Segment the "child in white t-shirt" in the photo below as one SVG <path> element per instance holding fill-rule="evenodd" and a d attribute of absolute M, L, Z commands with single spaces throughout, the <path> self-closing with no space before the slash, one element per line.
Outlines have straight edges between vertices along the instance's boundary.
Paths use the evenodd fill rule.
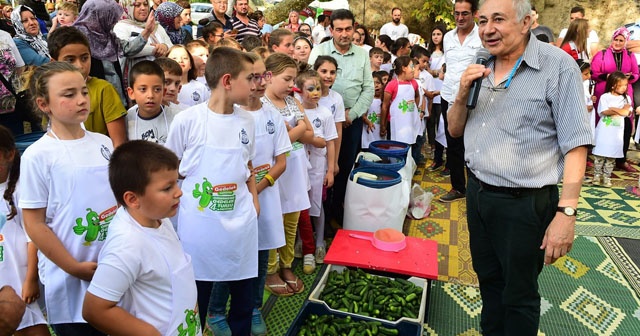
<path fill-rule="evenodd" d="M 383 89 L 382 80 L 382 75 L 378 72 L 372 72 L 374 87 L 374 98 L 368 112 L 362 116 L 364 122 L 362 136 L 361 140 L 363 149 L 368 149 L 370 143 L 381 139 L 379 131 L 380 125 L 380 118 L 382 99 L 382 93 Z"/>
<path fill-rule="evenodd" d="M 164 83 L 165 91 L 163 96 L 162 105 L 172 111 L 174 115 L 179 113 L 190 107 L 179 102 L 178 96 L 182 88 L 182 76 L 183 72 L 180 64 L 174 60 L 167 57 L 159 57 L 153 61 L 160 66 L 164 73 Z"/>
<path fill-rule="evenodd" d="M 297 75 L 296 86 L 301 91 L 302 105 L 314 132 L 314 140 L 305 146 L 309 157 L 310 167 L 308 171 L 310 183 L 309 197 L 310 205 L 309 214 L 314 225 L 316 236 L 316 256 L 318 250 L 326 250 L 324 240 L 324 225 L 325 221 L 322 196 L 328 188 L 332 187 L 334 178 L 334 167 L 331 163 L 335 162 L 335 151 L 334 140 L 338 138 L 335 121 L 330 111 L 318 103 L 322 93 L 321 79 L 316 71 L 310 70 Z M 324 261 L 324 255 L 322 260 L 315 260 L 316 263 Z M 312 260 L 308 257 L 304 258 Z"/>
<path fill-rule="evenodd" d="M 341 145 L 342 137 L 343 124 L 346 120 L 346 114 L 343 98 L 339 93 L 331 89 L 336 79 L 338 66 L 336 60 L 330 56 L 319 56 L 314 63 L 314 68 L 318 73 L 321 79 L 322 89 L 322 96 L 318 104 L 328 109 L 333 115 L 338 136 L 338 138 L 333 141 L 335 149 L 335 153 L 334 174 L 337 174 L 339 169 L 338 162 Z M 319 260 L 324 258 L 322 249 L 318 254 Z"/>
<path fill-rule="evenodd" d="M 211 94 L 206 85 L 196 80 L 197 76 L 197 70 L 194 65 L 193 57 L 183 45 L 175 45 L 169 49 L 167 57 L 174 60 L 180 64 L 183 73 L 181 79 L 182 87 L 178 95 L 178 99 L 179 103 L 189 106 L 193 106 L 204 102 L 208 100 Z"/>
<path fill-rule="evenodd" d="M 40 270 L 40 278 L 44 285 L 48 321 L 56 334 L 103 335 L 87 323 L 82 316 L 82 305 L 85 293 L 94 274 L 99 253 L 106 238 L 109 224 L 118 206 L 108 184 L 108 165 L 113 147 L 112 141 L 104 135 L 85 131 L 82 125 L 89 114 L 89 97 L 85 79 L 76 67 L 67 62 L 51 62 L 36 68 L 31 76 L 29 89 L 37 107 L 49 119 L 50 129 L 45 135 L 27 148 L 22 158 L 19 206 L 22 210 L 26 230 L 40 252 L 43 266 Z"/>
<path fill-rule="evenodd" d="M 627 93 L 628 78 L 621 72 L 615 71 L 607 77 L 605 92 L 600 98 L 598 105 L 598 112 L 600 119 L 595 130 L 595 146 L 592 151 L 595 157 L 594 162 L 594 171 L 593 184 L 608 187 L 612 186 L 610 177 L 614 167 L 616 158 L 624 157 L 623 149 L 624 131 L 624 120 L 632 110 Z"/>
<path fill-rule="evenodd" d="M 200 320 L 198 314 L 196 285 L 190 256 L 185 254 L 175 231 L 168 218 L 176 214 L 183 193 L 177 183 L 179 161 L 175 154 L 162 146 L 146 141 L 134 140 L 119 146 L 110 159 L 109 182 L 120 207 L 110 225 L 109 235 L 98 258 L 98 266 L 84 299 L 83 316 L 92 325 L 108 334 L 155 335 L 201 335 Z"/>
<path fill-rule="evenodd" d="M 180 159 L 179 174 L 185 178 L 181 186 L 188 192 L 181 201 L 178 216 L 177 231 L 185 251 L 192 256 L 198 294 L 201 321 L 206 321 L 215 334 L 222 334 L 217 327 L 223 324 L 235 335 L 250 335 L 253 308 L 255 307 L 254 282 L 258 274 L 258 221 L 259 206 L 255 179 L 252 175 L 252 161 L 256 155 L 255 146 L 255 122 L 253 116 L 235 105 L 246 105 L 252 90 L 255 86 L 252 59 L 242 52 L 231 48 L 221 47 L 214 50 L 206 64 L 206 75 L 213 97 L 207 103 L 194 106 L 177 115 L 171 125 L 166 147 L 174 151 Z M 231 298 L 228 318 L 214 311 L 219 294 L 211 288 L 222 282 L 228 287 Z"/>
<path fill-rule="evenodd" d="M 128 135 L 129 140 L 140 140 L 151 141 L 160 144 L 165 144 L 170 125 L 175 115 L 175 110 L 164 107 L 162 103 L 165 90 L 164 85 L 165 81 L 164 72 L 160 66 L 152 61 L 145 60 L 137 63 L 133 66 L 129 73 L 129 86 L 127 92 L 130 99 L 137 104 L 130 108 L 127 115 Z"/>
<path fill-rule="evenodd" d="M 37 267 L 37 251 L 34 244 L 30 241 L 24 230 L 21 210 L 15 206 L 17 199 L 15 191 L 18 182 L 20 167 L 20 155 L 17 149 L 11 131 L 7 128 L 0 125 L 0 175 L 0 194 L 4 198 L 0 204 L 0 288 L 8 286 L 14 289 L 17 293 L 21 293 L 22 299 L 27 305 L 21 321 L 17 328 L 16 335 L 50 335 L 45 320 L 37 301 L 40 295 Z"/>

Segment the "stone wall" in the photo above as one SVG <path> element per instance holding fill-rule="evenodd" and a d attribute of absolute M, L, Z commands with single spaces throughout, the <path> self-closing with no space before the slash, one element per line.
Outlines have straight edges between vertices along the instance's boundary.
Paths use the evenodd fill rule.
<path fill-rule="evenodd" d="M 637 0 L 633 1 L 627 0 L 586 0 L 570 1 L 548 0 L 532 0 L 532 4 L 538 9 L 539 15 L 539 23 L 550 27 L 557 36 L 561 29 L 568 27 L 570 10 L 573 7 L 578 5 L 585 8 L 586 16 L 590 23 L 591 28 L 597 32 L 600 39 L 602 49 L 610 44 L 612 34 L 615 29 L 625 24 L 637 21 L 640 17 L 640 2 Z"/>

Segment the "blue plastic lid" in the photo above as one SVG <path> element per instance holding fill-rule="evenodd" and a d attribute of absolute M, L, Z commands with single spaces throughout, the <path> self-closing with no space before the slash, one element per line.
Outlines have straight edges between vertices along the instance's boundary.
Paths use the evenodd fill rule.
<path fill-rule="evenodd" d="M 353 169 L 350 175 L 350 179 L 358 184 L 377 189 L 381 189 L 393 186 L 397 184 L 401 183 L 402 179 L 399 173 L 395 171 L 387 169 L 374 167 L 358 167 L 360 168 Z"/>
<path fill-rule="evenodd" d="M 381 155 L 380 157 L 381 161 L 375 161 L 369 160 L 365 157 L 358 156 L 357 161 L 359 167 L 368 167 L 381 168 L 388 169 L 394 171 L 398 171 L 404 167 L 406 162 L 404 158 L 391 156 Z"/>
<path fill-rule="evenodd" d="M 406 157 L 410 147 L 408 144 L 402 142 L 390 140 L 379 140 L 370 143 L 369 148 L 371 152 L 378 155 L 400 157 Z"/>

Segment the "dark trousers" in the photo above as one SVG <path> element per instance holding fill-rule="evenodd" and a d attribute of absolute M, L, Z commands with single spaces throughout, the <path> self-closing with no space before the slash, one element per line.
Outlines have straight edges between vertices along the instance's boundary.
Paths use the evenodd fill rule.
<path fill-rule="evenodd" d="M 469 177 L 466 202 L 471 254 L 474 269 L 478 276 L 483 304 L 481 319 L 482 335 L 537 335 L 540 315 L 540 300 L 537 278 L 543 267 L 544 253 L 539 247 L 549 224 L 555 215 L 558 202 L 558 190 L 556 186 L 549 186 L 525 192 L 518 196 L 504 193 L 486 191 L 475 178 Z"/>
<path fill-rule="evenodd" d="M 624 119 L 623 148 L 623 152 L 624 156 L 621 158 L 617 158 L 616 160 L 616 164 L 622 164 L 626 163 L 626 157 L 630 144 L 630 140 L 632 132 L 632 127 L 631 120 L 628 116 L 622 119 Z"/>
<path fill-rule="evenodd" d="M 363 126 L 362 118 L 356 118 L 351 125 L 343 130 L 341 146 L 338 162 L 339 168 L 339 172 L 335 177 L 331 202 L 333 213 L 330 215 L 335 218 L 339 223 L 342 223 L 344 212 L 343 207 L 347 181 L 354 164 L 356 156 L 361 149 L 361 141 Z"/>
<path fill-rule="evenodd" d="M 198 302 L 199 310 L 202 326 L 206 325 L 207 313 L 214 313 L 212 305 L 218 301 L 216 288 L 222 284 L 226 286 L 231 297 L 229 313 L 228 312 L 227 320 L 233 336 L 249 336 L 251 331 L 251 320 L 253 308 L 255 307 L 255 278 L 234 281 L 217 282 L 203 281 L 196 281 L 198 293 Z"/>
<path fill-rule="evenodd" d="M 437 127 L 439 123 L 439 119 L 441 114 L 441 103 L 433 103 L 432 106 L 429 117 L 427 119 L 426 130 L 428 138 L 428 144 L 432 145 L 436 144 L 435 138 L 436 136 Z"/>
<path fill-rule="evenodd" d="M 457 191 L 463 193 L 466 191 L 465 164 L 464 153 L 465 155 L 464 139 L 463 135 L 457 138 L 451 137 L 451 136 L 448 130 L 447 110 L 448 112 L 449 103 L 443 99 L 441 101 L 441 110 L 444 120 L 445 133 L 447 142 L 447 159 L 446 166 L 450 171 L 450 179 L 452 188 Z"/>
<path fill-rule="evenodd" d="M 66 323 L 64 324 L 52 324 L 51 327 L 54 331 L 57 336 L 105 336 L 107 335 L 99 331 L 87 323 Z"/>

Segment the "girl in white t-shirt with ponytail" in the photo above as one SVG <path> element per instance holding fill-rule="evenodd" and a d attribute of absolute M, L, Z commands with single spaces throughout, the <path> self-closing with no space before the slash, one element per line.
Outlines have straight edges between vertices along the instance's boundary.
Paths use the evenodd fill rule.
<path fill-rule="evenodd" d="M 19 206 L 23 211 L 25 229 L 40 252 L 41 263 L 40 278 L 44 286 L 48 321 L 57 335 L 104 335 L 84 321 L 82 315 L 82 307 L 85 294 L 97 267 L 97 258 L 106 238 L 109 224 L 117 209 L 117 203 L 108 182 L 108 166 L 113 146 L 112 140 L 101 134 L 86 131 L 82 126 L 89 114 L 90 103 L 88 90 L 84 78 L 77 68 L 67 62 L 51 62 L 37 68 L 29 76 L 29 91 L 36 107 L 43 113 L 50 123 L 49 131 L 28 148 L 23 155 L 20 169 Z"/>

